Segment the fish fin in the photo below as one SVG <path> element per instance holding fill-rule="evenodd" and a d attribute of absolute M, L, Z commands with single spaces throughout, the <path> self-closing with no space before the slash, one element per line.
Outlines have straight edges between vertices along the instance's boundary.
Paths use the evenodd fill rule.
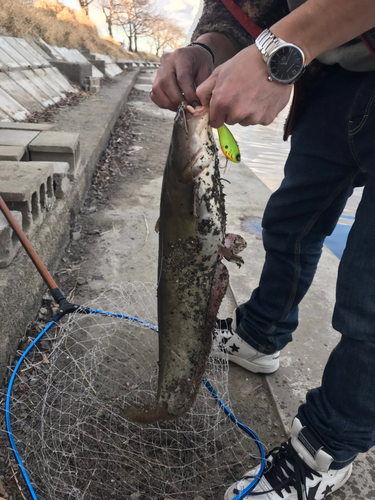
<path fill-rule="evenodd" d="M 236 255 L 242 251 L 247 247 L 247 243 L 246 241 L 242 236 L 231 233 L 227 233 L 225 236 L 224 246 L 227 248 L 231 249 L 234 254 Z"/>
<path fill-rule="evenodd" d="M 236 255 L 234 251 L 231 249 L 221 245 L 220 249 L 220 253 L 221 257 L 224 257 L 227 261 L 234 262 L 239 268 L 243 263 L 244 265 L 244 261 L 241 256 Z"/>
<path fill-rule="evenodd" d="M 244 264 L 244 260 L 238 254 L 246 248 L 247 244 L 242 236 L 229 233 L 225 237 L 224 245 L 221 246 L 220 251 L 220 255 L 227 260 L 235 263 L 239 267 Z"/>
<path fill-rule="evenodd" d="M 160 217 L 159 217 L 155 225 L 155 232 L 158 233 L 160 232 Z"/>

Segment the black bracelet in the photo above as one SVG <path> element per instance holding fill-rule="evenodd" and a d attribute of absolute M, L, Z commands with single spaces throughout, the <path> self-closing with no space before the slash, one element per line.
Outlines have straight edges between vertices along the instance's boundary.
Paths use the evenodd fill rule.
<path fill-rule="evenodd" d="M 211 56 L 213 64 L 214 64 L 214 54 L 212 50 L 206 45 L 202 43 L 198 42 L 193 42 L 189 44 L 188 47 L 197 46 L 201 47 L 203 49 L 208 52 Z"/>

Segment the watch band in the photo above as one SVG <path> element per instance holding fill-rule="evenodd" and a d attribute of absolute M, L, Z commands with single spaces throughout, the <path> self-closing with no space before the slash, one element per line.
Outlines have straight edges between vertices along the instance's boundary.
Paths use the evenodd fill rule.
<path fill-rule="evenodd" d="M 287 42 L 281 39 L 276 37 L 269 29 L 265 29 L 256 39 L 255 42 L 257 47 L 260 51 L 262 55 L 264 60 L 267 61 L 272 51 Z"/>

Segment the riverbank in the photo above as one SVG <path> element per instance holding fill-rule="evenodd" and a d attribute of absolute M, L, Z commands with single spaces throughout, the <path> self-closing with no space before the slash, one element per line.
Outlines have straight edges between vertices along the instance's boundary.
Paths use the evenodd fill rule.
<path fill-rule="evenodd" d="M 50 239 L 36 237 L 33 242 L 50 271 L 54 273 L 62 289 L 74 301 L 81 304 L 96 298 L 111 283 L 137 282 L 156 283 L 158 237 L 153 228 L 157 219 L 162 174 L 168 149 L 174 114 L 159 109 L 150 102 L 148 92 L 154 76 L 153 70 L 139 75 L 127 109 L 123 111 L 110 143 L 96 170 L 93 185 L 90 177 L 80 181 L 81 189 L 79 204 L 71 203 L 74 219 L 68 218 L 68 209 L 58 218 L 46 220 Z M 325 250 L 313 285 L 301 307 L 301 321 L 293 344 L 282 353 L 280 370 L 276 374 L 266 377 L 251 374 L 237 366 L 231 366 L 229 376 L 231 402 L 237 416 L 256 431 L 268 448 L 279 445 L 286 437 L 285 430 L 308 389 L 318 385 L 324 364 L 331 349 L 339 339 L 330 326 L 338 261 L 329 250 Z M 263 264 L 264 254 L 259 226 L 263 211 L 271 192 L 244 164 L 234 165 L 230 164 L 222 175 L 226 179 L 225 188 L 229 231 L 242 234 L 249 244 L 242 255 L 246 264 L 240 269 L 230 265 L 231 286 L 222 315 L 228 316 L 236 305 L 248 299 L 252 289 L 257 285 Z M 84 157 L 88 157 L 97 145 L 94 138 L 102 126 L 94 115 L 87 115 L 89 109 L 104 109 L 110 105 L 120 113 L 113 100 L 123 86 L 123 80 L 116 79 L 114 88 L 102 98 L 87 103 L 88 109 L 77 108 L 74 120 L 70 110 L 63 111 L 57 120 L 60 130 L 85 129 Z M 17 290 L 18 304 L 14 302 L 13 310 L 3 309 L 2 314 L 6 316 L 21 312 L 40 323 L 44 321 L 40 300 L 45 288 L 24 255 L 20 253 L 16 265 L 22 269 L 17 277 L 20 284 Z M 372 474 L 373 453 L 357 459 L 352 480 L 330 498 L 357 500 L 373 497 Z M 19 339 L 26 333 L 21 323 L 11 333 Z M 34 272 L 34 285 L 28 285 L 28 279 Z M 52 235 L 58 225 L 61 236 Z M 252 143 L 251 128 L 247 140 Z"/>

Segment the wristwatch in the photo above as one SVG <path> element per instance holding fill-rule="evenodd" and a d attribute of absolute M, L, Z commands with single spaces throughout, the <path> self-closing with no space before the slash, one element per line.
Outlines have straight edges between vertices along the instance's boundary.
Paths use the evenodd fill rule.
<path fill-rule="evenodd" d="M 266 63 L 269 75 L 268 80 L 288 84 L 294 84 L 302 75 L 306 68 L 304 52 L 297 46 L 276 37 L 270 30 L 266 29 L 255 40 L 256 45 L 260 51 L 264 60 Z"/>

